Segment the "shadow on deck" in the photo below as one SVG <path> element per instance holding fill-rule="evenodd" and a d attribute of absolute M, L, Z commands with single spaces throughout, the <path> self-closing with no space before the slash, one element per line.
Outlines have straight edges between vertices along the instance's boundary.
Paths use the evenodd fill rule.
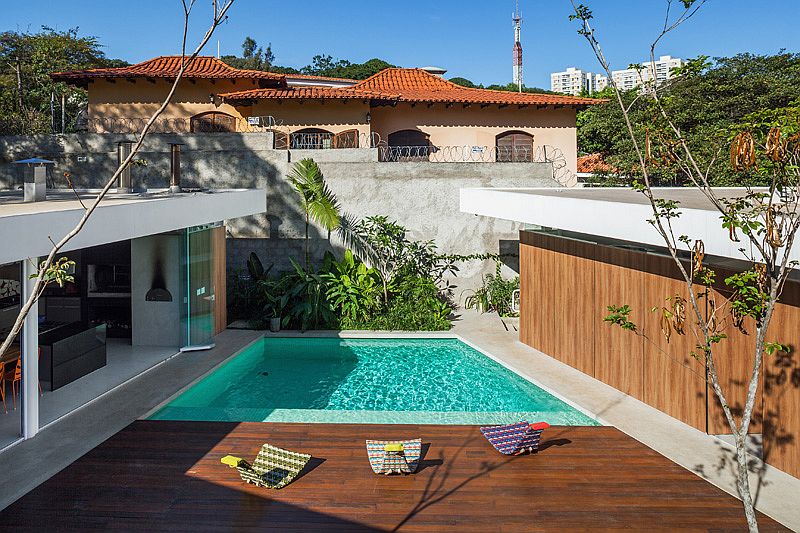
<path fill-rule="evenodd" d="M 594 529 L 689 529 L 722 531 L 746 529 L 739 501 L 612 427 L 554 427 L 544 432 L 541 451 L 531 456 L 508 457 L 497 454 L 474 426 L 347 425 L 153 421 L 141 420 L 130 425 L 0 513 L 0 529 L 60 529 L 224 530 L 267 529 L 286 531 L 341 530 L 352 531 L 496 531 Z M 265 441 L 284 448 L 311 453 L 315 458 L 314 467 L 280 492 L 247 485 L 219 459 L 227 453 L 252 459 Z M 411 438 L 420 436 L 429 447 L 417 475 L 403 477 L 374 475 L 368 464 L 363 442 L 367 438 Z M 761 514 L 761 531 L 785 529 Z"/>

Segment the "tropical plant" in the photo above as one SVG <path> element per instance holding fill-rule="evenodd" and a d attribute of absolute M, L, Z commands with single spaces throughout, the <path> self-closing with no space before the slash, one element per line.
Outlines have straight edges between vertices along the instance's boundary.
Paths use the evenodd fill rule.
<path fill-rule="evenodd" d="M 309 157 L 294 164 L 287 178 L 301 198 L 301 206 L 305 214 L 305 243 L 304 252 L 306 269 L 309 269 L 309 227 L 312 220 L 318 223 L 329 233 L 340 225 L 339 205 L 335 195 L 330 189 L 325 181 L 322 171 L 314 160 Z"/>
<path fill-rule="evenodd" d="M 331 264 L 328 272 L 320 275 L 326 283 L 327 291 L 326 295 L 333 311 L 339 314 L 341 328 L 348 329 L 367 322 L 374 313 L 380 309 L 381 285 L 380 277 L 376 269 L 368 268 L 363 262 L 356 260 L 351 251 L 347 249 L 342 260 Z"/>
<path fill-rule="evenodd" d="M 495 274 L 487 274 L 482 277 L 482 286 L 474 291 L 472 295 L 468 296 L 465 300 L 465 307 L 469 309 L 473 308 L 486 311 L 494 311 L 503 317 L 516 316 L 516 312 L 512 311 L 512 300 L 514 291 L 518 290 L 520 281 L 519 276 L 507 280 L 502 277 L 501 270 L 502 264 L 497 260 Z"/>
<path fill-rule="evenodd" d="M 429 278 L 414 276 L 410 276 L 401 280 L 397 286 L 397 291 L 389 305 L 369 322 L 364 329 L 387 330 L 402 330 L 435 331 L 449 330 L 451 326 L 449 318 L 453 310 L 452 305 L 441 294 L 435 283 Z"/>
<path fill-rule="evenodd" d="M 288 301 L 288 311 L 290 319 L 287 324 L 292 320 L 297 322 L 301 330 L 318 329 L 323 326 L 334 325 L 336 321 L 327 298 L 327 291 L 325 281 L 320 274 L 304 269 L 294 260 L 290 259 L 294 270 L 281 278 L 281 283 L 285 284 Z M 331 257 L 326 257 L 326 261 L 330 261 Z"/>

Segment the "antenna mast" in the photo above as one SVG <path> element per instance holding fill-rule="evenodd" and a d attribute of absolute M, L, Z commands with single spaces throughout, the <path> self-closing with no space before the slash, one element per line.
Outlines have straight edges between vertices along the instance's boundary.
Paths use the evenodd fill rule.
<path fill-rule="evenodd" d="M 522 92 L 523 82 L 523 61 L 521 41 L 521 27 L 523 21 L 519 7 L 519 0 L 516 0 L 516 5 L 514 14 L 512 15 L 512 19 L 514 27 L 514 34 L 515 40 L 513 50 L 513 81 L 517 86 L 519 92 Z"/>

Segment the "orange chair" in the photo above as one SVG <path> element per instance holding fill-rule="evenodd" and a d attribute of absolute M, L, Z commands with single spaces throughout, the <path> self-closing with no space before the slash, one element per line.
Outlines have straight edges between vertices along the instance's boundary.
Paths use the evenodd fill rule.
<path fill-rule="evenodd" d="M 4 371 L 3 376 L 3 389 L 5 389 L 5 383 L 10 380 L 12 384 L 12 395 L 13 409 L 16 410 L 16 398 L 18 391 L 17 389 L 21 383 L 22 365 L 22 357 L 20 356 L 16 362 L 15 368 L 12 370 Z"/>
<path fill-rule="evenodd" d="M 0 361 L 0 399 L 2 400 L 4 407 L 4 412 L 7 413 L 7 407 L 5 389 L 5 367 L 6 363 L 4 361 Z"/>

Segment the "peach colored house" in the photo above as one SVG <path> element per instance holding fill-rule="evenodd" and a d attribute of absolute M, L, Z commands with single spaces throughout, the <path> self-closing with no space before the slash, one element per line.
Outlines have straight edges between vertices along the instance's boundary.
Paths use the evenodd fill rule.
<path fill-rule="evenodd" d="M 230 132 L 273 131 L 276 149 L 299 148 L 380 148 L 381 159 L 391 161 L 435 160 L 460 161 L 533 161 L 542 157 L 542 151 L 558 152 L 571 172 L 576 172 L 576 110 L 601 101 L 569 96 L 507 92 L 461 87 L 422 69 L 389 68 L 361 81 L 236 69 L 213 57 L 197 57 L 188 65 L 175 96 L 154 131 L 177 132 Z M 180 67 L 181 56 L 163 56 L 128 67 L 54 73 L 52 78 L 88 88 L 88 130 L 96 132 L 134 131 L 158 107 Z"/>

